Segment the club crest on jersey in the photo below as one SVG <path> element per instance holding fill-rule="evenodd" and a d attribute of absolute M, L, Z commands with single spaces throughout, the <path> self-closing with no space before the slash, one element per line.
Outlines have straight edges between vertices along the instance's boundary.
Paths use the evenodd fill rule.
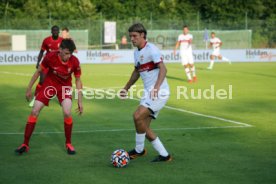
<path fill-rule="evenodd" d="M 71 73 L 71 68 L 68 68 L 68 73 Z"/>

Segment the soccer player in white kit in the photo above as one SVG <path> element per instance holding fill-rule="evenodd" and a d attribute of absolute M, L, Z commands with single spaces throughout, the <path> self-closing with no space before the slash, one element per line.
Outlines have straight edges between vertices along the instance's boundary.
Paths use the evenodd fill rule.
<path fill-rule="evenodd" d="M 229 62 L 230 65 L 231 63 L 231 61 L 225 57 L 223 57 L 220 53 L 220 48 L 222 45 L 222 44 L 221 40 L 217 37 L 216 37 L 214 32 L 212 32 L 211 35 L 210 43 L 209 47 L 212 47 L 213 49 L 213 51 L 211 55 L 210 54 L 210 59 L 211 59 L 209 67 L 206 69 L 212 69 L 214 64 L 214 61 L 215 57 L 216 57 L 221 60 Z"/>
<path fill-rule="evenodd" d="M 150 127 L 151 120 L 156 119 L 159 112 L 165 105 L 170 95 L 169 86 L 166 79 L 166 75 L 167 71 L 162 58 L 161 54 L 159 50 L 156 46 L 151 43 L 148 43 L 146 40 L 147 31 L 141 23 L 134 24 L 128 29 L 130 38 L 133 44 L 133 45 L 138 48 L 134 51 L 135 67 L 129 80 L 125 86 L 120 92 L 121 97 L 127 97 L 127 92 L 130 88 L 139 78 L 141 76 L 144 86 L 144 95 L 140 102 L 140 104 L 134 113 L 133 118 L 136 130 L 136 145 L 134 149 L 128 152 L 131 160 L 141 156 L 145 155 L 147 151 L 144 147 L 145 137 L 151 142 L 153 147 L 159 154 L 152 162 L 158 162 L 171 161 L 172 159 L 171 155 L 167 151 L 160 140 L 153 131 Z"/>
<path fill-rule="evenodd" d="M 178 40 L 176 43 L 174 51 L 174 56 L 176 53 L 176 51 L 180 45 L 180 53 L 182 65 L 184 66 L 187 78 L 189 83 L 196 82 L 197 80 L 194 63 L 192 49 L 192 41 L 193 37 L 190 33 L 189 35 L 189 30 L 187 25 L 183 26 L 183 34 L 181 34 L 178 36 Z"/>

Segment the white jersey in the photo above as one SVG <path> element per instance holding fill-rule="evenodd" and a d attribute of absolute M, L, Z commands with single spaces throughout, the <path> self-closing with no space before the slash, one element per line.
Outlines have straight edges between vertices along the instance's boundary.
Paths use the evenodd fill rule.
<path fill-rule="evenodd" d="M 211 37 L 210 42 L 213 48 L 213 51 L 211 55 L 218 56 L 220 56 L 220 48 L 221 40 L 219 38 L 215 37 L 213 38 L 212 39 Z"/>
<path fill-rule="evenodd" d="M 181 34 L 178 37 L 178 41 L 180 44 L 180 52 L 187 53 L 193 54 L 192 53 L 192 45 L 189 43 L 192 41 L 193 37 L 191 34 L 185 34 L 187 35 Z"/>
<path fill-rule="evenodd" d="M 213 38 L 212 39 L 211 37 L 210 42 L 213 48 L 213 50 L 219 49 L 220 48 L 221 40 L 219 38 L 215 37 Z"/>
<path fill-rule="evenodd" d="M 154 44 L 150 43 L 145 43 L 147 44 L 143 48 L 139 50 L 137 49 L 134 51 L 135 67 L 138 70 L 143 81 L 145 92 L 149 92 L 153 89 L 156 82 L 158 78 L 159 73 L 159 69 L 157 66 L 158 63 L 163 62 L 162 56 L 159 50 Z M 167 82 L 167 81 L 166 77 L 160 87 L 160 91 L 161 95 L 169 95 L 169 86 Z"/>

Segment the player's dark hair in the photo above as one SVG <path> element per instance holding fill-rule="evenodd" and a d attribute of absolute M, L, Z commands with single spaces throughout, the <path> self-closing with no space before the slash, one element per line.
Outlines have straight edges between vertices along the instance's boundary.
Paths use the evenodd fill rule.
<path fill-rule="evenodd" d="M 68 49 L 69 50 L 71 54 L 74 52 L 75 49 L 76 51 L 76 47 L 74 41 L 71 39 L 63 39 L 60 45 L 60 48 L 63 49 Z"/>
<path fill-rule="evenodd" d="M 211 32 L 211 34 L 215 34 L 215 32 Z"/>
<path fill-rule="evenodd" d="M 64 27 L 63 26 L 62 31 L 66 30 L 65 31 L 69 32 L 69 28 L 68 27 Z"/>
<path fill-rule="evenodd" d="M 144 33 L 144 37 L 146 40 L 147 31 L 144 26 L 140 23 L 137 23 L 133 24 L 133 25 L 129 27 L 128 32 L 133 32 Z"/>
<path fill-rule="evenodd" d="M 57 25 L 53 25 L 55 26 L 52 26 L 51 30 L 54 31 L 52 30 L 57 29 L 59 32 L 59 27 Z"/>

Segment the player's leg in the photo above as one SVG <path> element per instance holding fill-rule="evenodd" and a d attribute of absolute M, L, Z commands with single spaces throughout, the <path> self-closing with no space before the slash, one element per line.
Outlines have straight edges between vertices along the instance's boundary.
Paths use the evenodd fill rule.
<path fill-rule="evenodd" d="M 128 152 L 131 159 L 134 159 L 140 156 L 142 156 L 146 154 L 146 150 L 144 148 L 145 137 L 146 135 L 147 126 L 145 122 L 150 115 L 151 111 L 150 113 L 149 109 L 141 105 L 140 105 L 134 113 L 133 115 L 134 125 L 135 123 L 136 134 L 135 138 L 136 144 L 135 149 L 132 150 Z"/>
<path fill-rule="evenodd" d="M 196 71 L 194 63 L 193 55 L 191 54 L 189 54 L 187 60 L 188 58 L 188 62 L 190 69 L 193 81 L 194 82 L 196 82 L 197 81 L 196 72 Z"/>
<path fill-rule="evenodd" d="M 76 153 L 74 147 L 72 146 L 71 139 L 73 125 L 73 121 L 71 113 L 72 105 L 72 100 L 69 98 L 65 98 L 62 102 L 61 104 L 63 112 L 64 118 L 64 129 L 66 141 L 65 142 L 66 147 L 68 155 L 69 154 L 74 154 Z"/>
<path fill-rule="evenodd" d="M 209 70 L 213 69 L 214 61 L 215 57 L 212 53 L 210 56 L 210 64 L 208 68 L 206 69 L 211 69 Z"/>
<path fill-rule="evenodd" d="M 181 57 L 181 62 L 184 67 L 185 72 L 189 83 L 193 82 L 192 81 L 190 68 L 188 62 L 188 58 L 187 54 L 183 54 L 182 52 Z"/>
<path fill-rule="evenodd" d="M 158 157 L 154 159 L 154 162 L 163 161 L 167 161 L 171 160 L 171 156 L 168 153 L 160 140 L 156 135 L 150 128 L 150 124 L 152 119 L 157 117 L 160 109 L 165 105 L 167 101 L 169 96 L 165 96 L 152 100 L 148 95 L 148 97 L 141 100 L 140 105 L 133 115 L 134 120 L 137 132 L 138 133 L 144 133 L 145 131 L 146 137 L 152 144 L 155 150 L 159 153 Z M 138 156 L 136 154 L 134 158 L 138 157 L 145 154 L 144 143 L 145 137 L 143 134 L 143 140 L 141 140 L 140 148 L 138 147 L 137 149 L 137 144 L 139 147 L 139 137 L 137 137 L 136 142 L 136 147 L 134 151 L 137 153 L 137 152 L 143 150 Z M 135 134 L 137 135 L 139 136 L 139 134 Z"/>
<path fill-rule="evenodd" d="M 191 63 L 189 64 L 192 75 L 193 82 L 196 82 L 197 80 L 196 71 L 195 66 L 193 60 L 189 62 Z"/>
<path fill-rule="evenodd" d="M 188 80 L 188 83 L 192 83 L 191 71 L 190 68 L 189 64 L 185 64 L 187 65 L 184 65 L 184 69 Z"/>
<path fill-rule="evenodd" d="M 148 117 L 145 122 L 146 122 L 147 126 L 146 134 L 146 138 L 150 141 L 153 147 L 159 154 L 152 162 L 167 161 L 171 161 L 172 159 L 172 158 L 169 154 L 165 148 L 163 144 L 159 138 L 153 131 L 150 127 L 150 122 L 151 124 L 152 117 Z"/>
<path fill-rule="evenodd" d="M 228 58 L 224 57 L 221 55 L 219 55 L 219 58 L 220 60 L 228 62 L 230 65 L 231 63 L 231 62 Z"/>
<path fill-rule="evenodd" d="M 15 152 L 21 154 L 25 152 L 28 152 L 29 148 L 29 143 L 30 139 L 35 127 L 37 120 L 38 117 L 40 112 L 43 108 L 45 105 L 41 101 L 35 100 L 34 106 L 32 110 L 30 115 L 29 116 L 25 127 L 24 140 L 23 144 L 16 149 Z"/>

